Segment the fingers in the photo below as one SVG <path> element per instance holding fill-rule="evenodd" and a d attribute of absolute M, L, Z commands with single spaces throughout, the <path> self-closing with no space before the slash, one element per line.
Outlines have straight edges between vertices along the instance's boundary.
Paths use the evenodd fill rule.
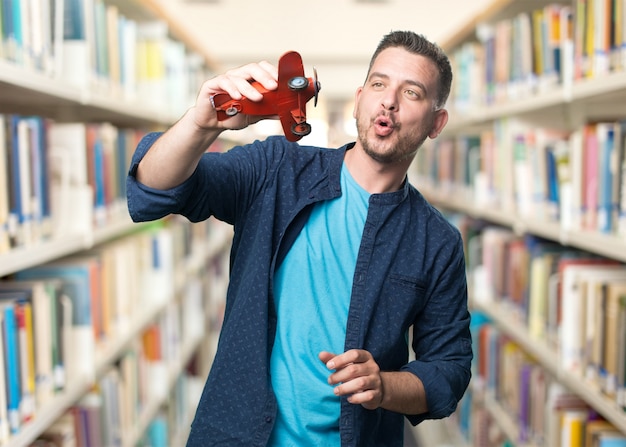
<path fill-rule="evenodd" d="M 201 128 L 221 128 L 240 129 L 265 117 L 245 117 L 239 115 L 223 122 L 218 122 L 216 112 L 211 101 L 212 96 L 218 93 L 225 93 L 234 99 L 240 99 L 244 96 L 253 101 L 258 101 L 262 99 L 262 94 L 249 82 L 254 81 L 259 83 L 267 90 L 272 90 L 278 87 L 277 81 L 278 75 L 277 68 L 265 61 L 249 64 L 229 70 L 223 74 L 214 77 L 204 82 L 197 97 L 194 113 L 194 122 Z"/>
<path fill-rule="evenodd" d="M 352 349 L 345 352 L 341 354 L 337 355 L 330 359 L 326 362 L 329 369 L 334 369 L 338 370 L 343 368 L 350 364 L 357 363 L 363 363 L 369 360 L 373 360 L 372 355 L 368 351 L 356 349 Z"/>
<path fill-rule="evenodd" d="M 336 370 L 328 377 L 328 384 L 335 385 L 334 392 L 336 396 L 346 396 L 350 403 L 363 405 L 366 409 L 375 409 L 381 404 L 383 396 L 383 389 L 379 366 L 368 351 L 362 350 L 351 350 L 336 356 L 327 352 L 320 353 L 319 358 L 326 364 L 327 368 Z"/>
<path fill-rule="evenodd" d="M 224 92 L 234 99 L 240 99 L 244 96 L 253 101 L 258 101 L 262 99 L 261 93 L 251 85 L 251 81 L 255 81 L 259 83 L 267 90 L 272 90 L 276 88 L 278 76 L 277 69 L 272 65 L 264 61 L 262 62 L 249 64 L 229 70 L 225 73 L 207 81 L 207 86 L 212 94 L 220 92 Z"/>
<path fill-rule="evenodd" d="M 324 363 L 327 364 L 331 359 L 335 357 L 335 354 L 329 352 L 323 351 L 318 354 L 319 359 Z M 333 369 L 335 368 L 331 368 L 329 369 Z"/>

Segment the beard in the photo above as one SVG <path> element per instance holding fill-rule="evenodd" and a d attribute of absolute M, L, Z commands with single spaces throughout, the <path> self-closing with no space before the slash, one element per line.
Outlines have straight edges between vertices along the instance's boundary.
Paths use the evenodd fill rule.
<path fill-rule="evenodd" d="M 362 146 L 365 153 L 374 160 L 382 164 L 393 164 L 400 163 L 413 158 L 426 139 L 432 124 L 422 125 L 405 135 L 401 133 L 402 128 L 402 124 L 395 124 L 393 133 L 386 137 L 382 137 L 375 135 L 370 139 L 368 135 L 374 124 L 374 120 L 357 119 L 356 123 L 358 138 Z"/>

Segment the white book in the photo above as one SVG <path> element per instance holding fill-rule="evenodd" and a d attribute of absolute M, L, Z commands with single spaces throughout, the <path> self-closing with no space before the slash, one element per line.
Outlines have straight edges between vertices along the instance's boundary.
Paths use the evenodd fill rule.
<path fill-rule="evenodd" d="M 9 232 L 10 209 L 9 202 L 10 191 L 9 186 L 8 153 L 9 149 L 6 144 L 7 140 L 5 132 L 6 127 L 5 116 L 0 113 L 0 253 L 6 252 L 10 249 Z"/>
<path fill-rule="evenodd" d="M 583 204 L 582 196 L 584 176 L 583 173 L 584 159 L 584 147 L 582 130 L 578 129 L 572 133 L 569 140 L 570 150 L 570 177 L 571 181 L 570 202 L 570 209 L 567 215 L 567 219 L 564 223 L 568 226 L 562 228 L 568 230 L 577 230 L 582 228 L 582 210 Z"/>
<path fill-rule="evenodd" d="M 54 229 L 54 233 L 58 235 L 83 231 L 90 231 L 92 226 L 93 202 L 93 192 L 88 183 L 87 148 L 87 128 L 85 123 L 52 123 L 49 128 L 48 135 L 49 145 L 48 149 L 50 174 L 50 198 Z"/>
<path fill-rule="evenodd" d="M 18 244 L 29 245 L 33 242 L 32 234 L 33 222 L 33 214 L 31 166 L 32 161 L 30 151 L 30 134 L 28 122 L 24 119 L 20 119 L 17 123 L 17 154 L 19 170 L 19 183 L 18 187 L 20 192 L 20 208 L 18 238 Z"/>
<path fill-rule="evenodd" d="M 122 16 L 121 18 L 120 59 L 121 60 L 120 75 L 123 95 L 127 100 L 132 101 L 136 100 L 137 96 L 137 26 L 136 22 Z"/>
<path fill-rule="evenodd" d="M 593 274 L 597 278 L 602 277 L 606 279 L 626 277 L 626 269 L 618 265 L 568 265 L 562 271 L 562 294 L 561 301 L 562 317 L 559 337 L 560 347 L 559 352 L 561 366 L 566 370 L 584 376 L 586 371 L 585 358 L 585 348 L 589 333 L 595 330 L 595 324 L 588 321 L 586 314 L 590 309 L 586 306 L 589 298 L 583 282 Z"/>

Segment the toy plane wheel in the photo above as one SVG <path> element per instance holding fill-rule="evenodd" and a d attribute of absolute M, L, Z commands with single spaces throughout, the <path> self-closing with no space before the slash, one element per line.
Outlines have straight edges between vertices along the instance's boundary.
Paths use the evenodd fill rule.
<path fill-rule="evenodd" d="M 302 137 L 303 136 L 309 135 L 311 132 L 311 125 L 305 122 L 297 124 L 292 125 L 292 126 L 291 130 L 294 135 Z"/>
<path fill-rule="evenodd" d="M 235 104 L 228 107 L 224 112 L 225 112 L 227 116 L 232 116 L 236 115 L 241 111 L 241 107 L 239 104 Z"/>
<path fill-rule="evenodd" d="M 289 80 L 287 86 L 288 84 L 289 89 L 294 90 L 302 90 L 307 88 L 309 84 L 309 82 L 307 78 L 303 76 L 297 76 L 290 79 Z"/>

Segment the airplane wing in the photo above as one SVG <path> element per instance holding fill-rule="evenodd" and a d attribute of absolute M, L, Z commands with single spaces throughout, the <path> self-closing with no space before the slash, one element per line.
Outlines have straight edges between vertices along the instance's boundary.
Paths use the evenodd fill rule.
<path fill-rule="evenodd" d="M 283 54 L 279 60 L 278 67 L 278 76 L 277 107 L 279 111 L 279 116 L 285 137 L 290 141 L 297 141 L 303 137 L 293 133 L 295 126 L 306 120 L 306 111 L 305 106 L 306 100 L 300 105 L 298 99 L 299 95 L 290 88 L 288 84 L 291 79 L 299 77 L 304 77 L 304 69 L 301 56 L 298 52 L 290 51 Z"/>

